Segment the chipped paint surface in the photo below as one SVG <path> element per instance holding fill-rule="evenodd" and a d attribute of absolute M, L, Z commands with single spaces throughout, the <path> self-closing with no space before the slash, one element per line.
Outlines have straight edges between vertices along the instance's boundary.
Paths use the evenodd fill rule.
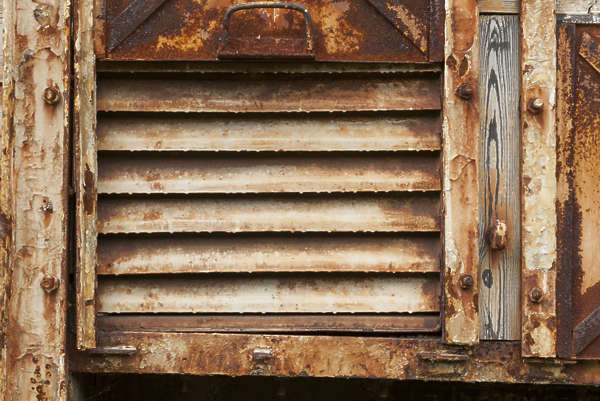
<path fill-rule="evenodd" d="M 540 327 L 555 327 L 556 229 L 556 148 L 555 119 L 556 61 L 555 8 L 554 3 L 543 0 L 527 0 L 522 3 L 521 25 L 522 29 L 522 167 L 522 275 L 522 335 L 524 356 L 553 357 L 556 352 L 554 330 L 539 329 L 534 332 L 530 330 Z M 544 293 L 542 302 L 533 303 L 526 296 L 534 288 L 539 288 Z M 543 108 L 539 114 L 533 114 L 527 107 L 534 99 L 540 99 L 543 103 Z"/>
<path fill-rule="evenodd" d="M 478 264 L 478 229 L 476 217 L 478 213 L 478 161 L 479 144 L 478 109 L 479 100 L 476 92 L 478 77 L 478 13 L 476 0 L 454 0 L 446 2 L 446 50 L 443 127 L 443 158 L 444 178 L 443 185 L 444 235 L 445 293 L 445 327 L 444 334 L 447 342 L 459 344 L 475 344 L 479 338 L 479 320 L 477 312 L 477 280 L 470 289 L 462 289 L 459 284 L 460 276 L 467 275 L 477 278 Z M 468 88 L 472 95 L 459 97 L 459 88 Z"/>
<path fill-rule="evenodd" d="M 5 27 L 7 31 L 4 104 L 3 138 L 10 135 L 15 142 L 3 142 L 2 162 L 3 188 L 10 184 L 12 200 L 2 199 L 2 211 L 12 207 L 12 244 L 10 251 L 11 280 L 8 284 L 7 315 L 6 352 L 2 359 L 7 377 L 4 394 L 5 400 L 65 400 L 66 394 L 65 334 L 66 330 L 66 285 L 59 285 L 57 290 L 47 294 L 40 284 L 44 276 L 54 276 L 61 284 L 66 278 L 67 248 L 66 226 L 68 147 L 68 102 L 61 100 L 53 104 L 46 103 L 41 96 L 48 87 L 58 89 L 61 99 L 69 99 L 69 69 L 70 1 L 52 1 L 42 4 L 31 2 L 5 1 Z"/>

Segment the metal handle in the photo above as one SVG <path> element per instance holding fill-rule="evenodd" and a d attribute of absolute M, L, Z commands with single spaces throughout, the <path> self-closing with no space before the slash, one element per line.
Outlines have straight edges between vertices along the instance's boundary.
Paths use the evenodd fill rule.
<path fill-rule="evenodd" d="M 277 8 L 293 10 L 301 12 L 304 16 L 306 32 L 307 48 L 308 52 L 312 52 L 312 37 L 311 33 L 312 25 L 312 20 L 309 11 L 304 7 L 296 3 L 284 2 L 258 2 L 256 3 L 245 3 L 232 6 L 226 11 L 224 22 L 224 34 L 222 39 L 224 43 L 228 38 L 231 15 L 239 11 L 244 10 L 264 8 Z"/>

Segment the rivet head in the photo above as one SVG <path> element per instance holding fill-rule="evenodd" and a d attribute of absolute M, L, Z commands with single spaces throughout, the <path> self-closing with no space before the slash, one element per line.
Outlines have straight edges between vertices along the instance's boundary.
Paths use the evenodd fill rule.
<path fill-rule="evenodd" d="M 271 359 L 272 355 L 272 350 L 268 348 L 257 348 L 253 350 L 252 358 L 254 362 L 265 362 Z"/>
<path fill-rule="evenodd" d="M 528 103 L 528 111 L 533 114 L 538 114 L 542 112 L 544 107 L 544 102 L 542 99 L 538 98 L 532 98 Z"/>
<path fill-rule="evenodd" d="M 505 223 L 500 220 L 496 220 L 493 226 L 488 230 L 487 237 L 491 250 L 501 250 L 505 249 L 507 242 L 507 227 Z"/>
<path fill-rule="evenodd" d="M 53 276 L 49 275 L 45 275 L 42 279 L 40 283 L 41 288 L 48 293 L 51 293 L 58 289 L 59 283 L 57 278 Z"/>
<path fill-rule="evenodd" d="M 539 303 L 542 301 L 543 297 L 543 292 L 540 288 L 534 287 L 529 293 L 529 298 L 532 303 Z"/>
<path fill-rule="evenodd" d="M 60 94 L 58 88 L 54 87 L 48 87 L 44 90 L 42 98 L 45 102 L 50 105 L 56 105 L 60 100 Z"/>
<path fill-rule="evenodd" d="M 464 100 L 468 100 L 472 99 L 474 94 L 474 90 L 473 85 L 469 83 L 465 83 L 460 86 L 457 90 L 457 94 L 460 98 Z"/>
<path fill-rule="evenodd" d="M 459 282 L 459 284 L 461 288 L 465 290 L 468 289 L 472 288 L 474 284 L 474 280 L 472 276 L 468 274 L 464 274 L 460 277 Z"/>

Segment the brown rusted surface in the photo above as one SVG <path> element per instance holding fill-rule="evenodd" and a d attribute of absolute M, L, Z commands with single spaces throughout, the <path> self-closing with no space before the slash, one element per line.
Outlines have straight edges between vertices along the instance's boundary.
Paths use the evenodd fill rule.
<path fill-rule="evenodd" d="M 421 275 L 403 276 L 386 274 L 370 275 L 346 275 L 267 274 L 263 275 L 224 275 L 152 277 L 134 276 L 103 276 L 98 279 L 97 308 L 99 313 L 328 313 L 380 313 L 439 312 L 439 277 L 435 275 Z"/>
<path fill-rule="evenodd" d="M 363 114 L 333 113 L 308 117 L 302 114 L 286 115 L 257 115 L 231 114 L 225 119 L 217 115 L 199 115 L 163 114 L 155 116 L 126 115 L 109 113 L 101 113 L 98 120 L 97 135 L 99 151 L 308 151 L 408 151 L 419 150 L 436 151 L 441 149 L 441 126 L 438 112 L 424 114 L 386 113 Z"/>
<path fill-rule="evenodd" d="M 440 230 L 439 207 L 439 195 L 426 193 L 422 195 L 394 194 L 300 195 L 259 195 L 214 196 L 156 197 L 104 197 L 100 199 L 98 213 L 98 233 L 112 233 L 206 232 L 275 231 L 308 232 L 330 231 L 337 232 L 364 232 L 377 231 L 400 232 L 435 232 Z"/>
<path fill-rule="evenodd" d="M 81 353 L 73 354 L 72 366 L 75 371 L 94 372 L 209 374 L 238 376 L 251 375 L 383 378 L 398 380 L 437 380 L 441 381 L 527 383 L 600 384 L 600 364 L 593 362 L 574 364 L 563 364 L 550 361 L 543 363 L 527 363 L 521 358 L 519 342 L 504 342 L 486 341 L 468 350 L 446 345 L 436 339 L 422 338 L 416 339 L 404 338 L 266 335 L 168 333 L 154 333 L 146 331 L 109 331 L 100 333 L 99 344 L 107 346 L 127 345 L 136 347 L 137 352 L 129 356 L 106 356 Z M 266 361 L 253 361 L 252 356 L 256 349 L 269 349 L 272 356 Z"/>
<path fill-rule="evenodd" d="M 338 332 L 361 333 L 434 333 L 440 331 L 440 319 L 438 314 L 405 314 L 367 315 L 359 314 L 345 315 L 341 314 L 303 315 L 271 315 L 267 314 L 233 315 L 106 315 L 98 317 L 98 330 L 104 332 L 119 331 L 170 332 L 181 332 L 198 333 L 202 332 L 233 333 L 334 333 Z"/>
<path fill-rule="evenodd" d="M 45 88 L 52 87 L 57 89 L 61 99 L 70 99 L 70 1 L 29 2 L 9 1 L 4 3 L 5 59 L 3 89 L 3 109 L 0 196 L 1 247 L 0 300 L 0 342 L 2 346 L 0 361 L 0 397 L 4 400 L 66 400 L 66 286 L 60 286 L 48 295 L 42 286 L 44 277 L 53 276 L 59 283 L 67 279 L 67 252 L 68 202 L 67 197 L 69 158 L 69 106 L 67 101 L 49 105 L 43 99 Z"/>
<path fill-rule="evenodd" d="M 444 14 L 438 0 L 429 1 L 411 0 L 402 2 L 393 0 L 357 1 L 298 0 L 294 2 L 307 9 L 312 21 L 312 35 L 315 58 L 319 61 L 389 61 L 416 62 L 441 61 L 442 52 L 428 50 L 428 43 L 444 42 L 440 22 L 432 13 Z M 173 0 L 152 2 L 152 8 L 140 1 L 120 0 L 105 2 L 106 14 L 102 16 L 103 31 L 99 31 L 96 35 L 109 38 L 105 49 L 99 49 L 98 58 L 114 60 L 217 60 L 219 47 L 223 44 L 225 15 L 229 7 L 249 2 L 238 0 L 213 1 Z M 250 56 L 260 55 L 268 56 L 278 52 L 272 48 L 279 48 L 279 54 L 293 54 L 296 46 L 306 40 L 306 21 L 303 13 L 291 10 L 261 8 L 252 10 L 242 10 L 231 15 L 229 37 L 238 39 L 237 48 L 241 54 L 250 51 Z M 142 8 L 130 18 L 125 18 L 129 11 L 135 10 L 138 2 Z M 163 2 L 155 11 L 150 11 Z M 102 40 L 96 42 L 104 44 Z"/>
<path fill-rule="evenodd" d="M 206 74 L 199 76 L 192 74 L 175 74 L 163 76 L 147 76 L 138 73 L 133 80 L 129 75 L 111 76 L 100 76 L 98 82 L 97 111 L 148 112 L 318 112 L 353 111 L 439 110 L 441 106 L 439 92 L 440 81 L 438 74 L 428 74 L 409 76 L 390 74 L 368 77 L 357 75 L 336 75 L 324 74 L 306 75 L 268 74 L 250 79 L 243 74 L 221 75 Z"/>
<path fill-rule="evenodd" d="M 479 207 L 478 193 L 479 117 L 478 111 L 479 99 L 476 91 L 478 79 L 478 15 L 477 2 L 473 0 L 448 0 L 446 4 L 446 17 L 445 68 L 443 100 L 444 104 L 443 127 L 443 199 L 444 221 L 443 227 L 444 248 L 444 308 L 445 318 L 444 335 L 447 342 L 455 344 L 475 344 L 479 338 L 478 295 L 478 286 L 477 279 L 469 292 L 460 289 L 460 277 L 465 274 L 478 278 L 478 227 L 477 218 Z M 460 87 L 473 89 L 471 96 L 457 96 Z"/>
<path fill-rule="evenodd" d="M 600 90 L 600 28 L 593 26 L 564 24 L 560 30 L 560 59 L 558 168 L 559 180 L 559 217 L 558 222 L 560 274 L 558 280 L 562 294 L 559 300 L 561 356 L 581 358 L 600 358 L 600 325 L 598 315 L 600 291 L 600 264 L 598 260 L 599 249 L 597 238 L 598 226 L 600 222 L 600 191 L 597 184 L 600 179 L 600 135 L 598 128 L 600 121 L 600 101 L 596 95 Z"/>
<path fill-rule="evenodd" d="M 238 234 L 226 235 L 138 236 L 126 239 L 119 236 L 100 236 L 98 244 L 98 275 L 145 274 L 208 273 L 223 272 L 327 272 L 427 272 L 434 273 L 440 271 L 440 242 L 438 236 L 422 236 L 390 234 L 312 234 L 308 235 L 288 234 Z"/>
<path fill-rule="evenodd" d="M 99 155 L 98 194 L 221 193 L 270 193 L 277 192 L 298 193 L 345 192 L 440 191 L 439 155 L 429 153 L 425 155 L 404 156 L 388 153 L 354 155 L 323 153 L 306 153 L 282 155 L 278 153 L 267 153 L 243 155 L 223 153 L 208 156 L 204 153 L 161 153 L 136 155 L 124 152 Z"/>
<path fill-rule="evenodd" d="M 556 163 L 555 136 L 556 46 L 555 15 L 555 3 L 542 0 L 527 0 L 522 2 L 521 24 L 522 36 L 522 57 L 521 62 L 522 76 L 521 115 L 522 133 L 521 137 L 522 147 L 521 175 L 522 195 L 522 291 L 521 289 L 523 355 L 527 357 L 552 357 L 556 355 L 556 301 L 555 290 L 556 268 L 556 178 L 555 169 Z M 540 288 L 545 296 L 540 303 L 532 303 L 527 299 L 529 292 L 535 287 Z M 540 98 L 544 106 L 538 115 L 528 111 L 529 103 Z"/>

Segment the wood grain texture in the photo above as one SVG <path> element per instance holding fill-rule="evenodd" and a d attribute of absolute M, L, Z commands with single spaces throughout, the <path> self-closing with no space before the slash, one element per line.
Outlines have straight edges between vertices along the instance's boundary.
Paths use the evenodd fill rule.
<path fill-rule="evenodd" d="M 222 115 L 186 114 L 132 115 L 120 113 L 103 113 L 99 115 L 97 130 L 98 150 L 135 151 L 341 151 L 386 151 L 441 150 L 441 128 L 439 112 L 422 114 L 402 113 L 368 113 L 364 114 L 332 113 L 313 115 L 309 118 L 303 114 L 267 114 L 263 115 L 235 114 Z"/>
<path fill-rule="evenodd" d="M 212 275 L 200 277 L 186 277 L 154 278 L 121 276 L 117 277 L 103 276 L 99 278 L 97 299 L 99 313 L 308 313 L 354 313 L 439 312 L 439 275 L 413 277 L 409 276 L 382 275 L 358 276 L 321 275 L 316 277 L 308 275 L 250 275 L 246 276 L 232 275 Z"/>
<path fill-rule="evenodd" d="M 98 275 L 142 274 L 212 273 L 217 272 L 328 272 L 440 272 L 440 241 L 438 236 L 407 236 L 395 234 L 312 234 L 308 235 L 290 234 L 238 234 L 234 235 L 150 236 L 100 236 L 98 246 Z"/>
<path fill-rule="evenodd" d="M 296 192 L 300 193 L 341 192 L 439 191 L 441 186 L 439 156 L 430 152 L 413 155 L 390 153 L 342 153 L 225 153 L 138 153 L 120 152 L 116 154 L 111 152 L 99 154 L 98 189 L 99 194 L 214 193 L 259 193 Z"/>
<path fill-rule="evenodd" d="M 78 27 L 75 38 L 77 46 L 74 56 L 75 85 L 74 110 L 74 127 L 75 133 L 74 149 L 75 159 L 74 168 L 76 200 L 76 241 L 77 245 L 76 260 L 76 278 L 77 348 L 82 349 L 90 349 L 95 347 L 95 294 L 96 282 L 95 278 L 97 237 L 96 230 L 97 184 L 96 117 L 96 82 L 93 34 L 94 24 L 94 0 L 81 0 L 78 5 L 77 19 Z"/>
<path fill-rule="evenodd" d="M 0 376 L 0 398 L 7 401 L 44 399 L 50 401 L 65 401 L 68 372 L 66 360 L 67 334 L 67 302 L 69 247 L 67 233 L 70 202 L 68 198 L 70 150 L 70 81 L 71 5 L 69 1 L 35 2 L 10 0 L 4 2 L 5 43 L 4 54 L 3 116 L 0 191 L 0 271 L 0 336 Z M 48 106 L 41 98 L 46 87 L 53 87 L 60 95 L 60 102 Z M 48 293 L 41 286 L 45 278 L 53 277 L 58 287 Z"/>
<path fill-rule="evenodd" d="M 478 198 L 479 142 L 479 98 L 477 93 L 479 61 L 478 28 L 479 14 L 476 0 L 447 0 L 446 5 L 446 22 L 445 65 L 443 100 L 444 104 L 443 127 L 443 165 L 444 255 L 444 275 L 445 317 L 444 334 L 446 342 L 456 344 L 473 344 L 479 341 L 478 293 L 478 224 L 479 202 Z M 476 283 L 470 288 L 463 291 L 460 285 L 460 280 L 463 275 L 470 275 Z M 470 97 L 461 98 L 458 94 L 464 87 L 470 87 L 474 94 Z"/>
<path fill-rule="evenodd" d="M 109 197 L 100 199 L 98 211 L 98 233 L 215 232 L 240 232 L 245 231 L 334 232 L 363 232 L 378 231 L 401 232 L 434 232 L 440 230 L 439 213 L 439 194 L 428 193 L 420 195 L 399 194 L 295 195 L 258 195 L 158 197 Z"/>
<path fill-rule="evenodd" d="M 480 13 L 514 14 L 518 14 L 520 11 L 520 0 L 479 0 L 479 9 Z"/>
<path fill-rule="evenodd" d="M 556 353 L 556 233 L 557 217 L 556 210 L 557 190 L 556 167 L 556 70 L 557 50 L 555 2 L 543 0 L 523 0 L 521 18 L 522 55 L 521 59 L 522 81 L 521 92 L 522 160 L 521 164 L 522 222 L 522 288 L 521 292 L 522 318 L 522 352 L 524 357 L 554 357 Z M 537 114 L 530 112 L 527 107 L 533 99 L 540 99 L 543 104 L 542 110 Z M 529 300 L 528 294 L 535 287 L 543 293 L 542 302 L 534 303 Z"/>
<path fill-rule="evenodd" d="M 520 147 L 519 100 L 520 96 L 519 35 L 519 17 L 512 15 L 486 15 L 480 17 L 480 116 L 482 143 L 480 165 L 480 215 L 479 236 L 480 268 L 479 309 L 482 339 L 516 340 L 520 338 L 519 292 L 520 287 Z M 506 247 L 501 250 L 492 250 L 487 234 L 498 221 L 505 223 L 508 229 Z"/>
<path fill-rule="evenodd" d="M 411 76 L 390 74 L 374 76 L 368 79 L 361 75 L 317 75 L 302 77 L 272 74 L 256 79 L 249 79 L 243 75 L 215 75 L 205 74 L 200 76 L 175 75 L 161 76 L 130 76 L 116 77 L 100 75 L 98 81 L 97 110 L 102 111 L 217 112 L 297 112 L 360 111 L 437 110 L 441 107 L 439 93 L 440 80 L 438 74 Z"/>

